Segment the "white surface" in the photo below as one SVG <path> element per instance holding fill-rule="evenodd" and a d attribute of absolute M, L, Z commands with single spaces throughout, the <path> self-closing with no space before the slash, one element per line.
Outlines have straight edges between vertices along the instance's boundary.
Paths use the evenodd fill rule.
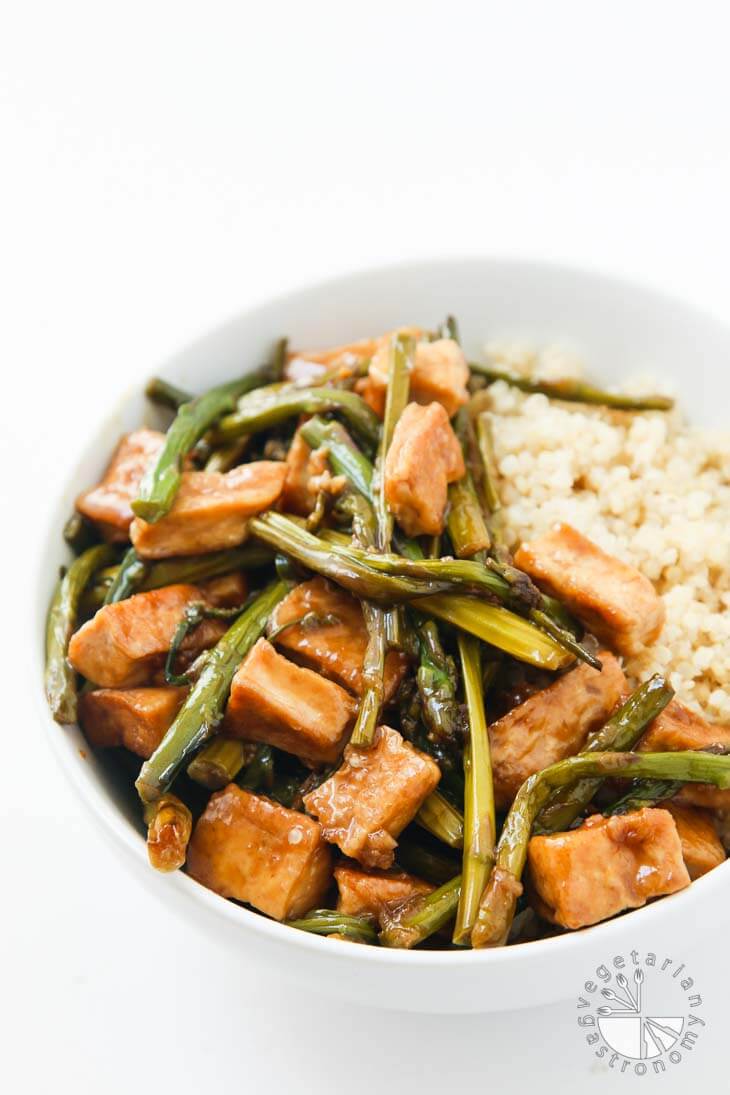
<path fill-rule="evenodd" d="M 606 1091 L 637 1081 L 595 1069 L 566 1004 L 528 1015 L 445 1020 L 371 1014 L 252 983 L 123 873 L 60 776 L 24 698 L 24 608 L 31 593 L 16 577 L 34 527 L 32 508 L 49 505 L 63 470 L 63 442 L 115 390 L 120 370 L 147 371 L 169 352 L 246 302 L 326 273 L 390 259 L 437 253 L 509 253 L 584 262 L 652 282 L 726 315 L 730 155 L 726 141 L 727 21 L 721 4 L 367 4 L 235 5 L 30 3 L 5 7 L 0 17 L 0 121 L 4 165 L 0 179 L 0 359 L 3 377 L 0 446 L 6 468 L 24 468 L 4 480 L 6 615 L 14 624 L 3 636 L 6 744 L 2 801 L 3 887 L 1 1079 L 10 1091 L 120 1092 L 169 1079 L 181 1093 L 222 1082 L 270 1091 L 435 1091 L 449 1085 L 539 1083 L 542 1091 Z M 645 1086 L 668 1091 L 713 1078 L 722 1069 L 728 962 L 707 915 L 691 965 L 707 1002 L 708 1031 L 694 1053 L 670 1075 L 642 1080 Z M 38 434 L 56 439 L 59 457 L 37 470 L 33 442 Z"/>

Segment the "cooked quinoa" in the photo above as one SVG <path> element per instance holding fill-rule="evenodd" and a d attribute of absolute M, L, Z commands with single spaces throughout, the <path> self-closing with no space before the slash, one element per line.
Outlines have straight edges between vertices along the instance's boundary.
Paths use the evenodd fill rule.
<path fill-rule="evenodd" d="M 730 434 L 693 427 L 682 420 L 681 407 L 670 414 L 654 413 L 630 414 L 577 404 L 557 403 L 539 394 L 527 395 L 501 382 L 491 385 L 494 436 L 507 536 L 513 545 L 545 532 L 556 520 L 569 523 L 607 551 L 636 566 L 654 583 L 666 605 L 666 623 L 658 642 L 625 665 L 628 675 L 638 680 L 657 670 L 667 674 L 679 697 L 717 722 L 730 722 Z M 582 376 L 582 365 L 574 356 L 552 347 L 538 353 L 523 346 L 491 344 L 486 350 L 491 361 L 543 377 Z M 639 379 L 627 389 L 644 390 Z"/>

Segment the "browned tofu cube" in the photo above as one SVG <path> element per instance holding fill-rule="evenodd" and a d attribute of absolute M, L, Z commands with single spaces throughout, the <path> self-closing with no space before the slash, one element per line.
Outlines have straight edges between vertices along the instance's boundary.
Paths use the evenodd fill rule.
<path fill-rule="evenodd" d="M 396 838 L 415 815 L 426 797 L 433 791 L 440 779 L 440 770 L 432 759 L 406 742 L 397 731 L 382 725 L 377 731 L 374 745 L 370 749 L 346 748 L 342 765 L 329 779 L 305 796 L 305 808 L 321 822 L 325 839 L 338 845 L 343 853 L 369 867 L 389 868 L 393 861 Z"/>
<path fill-rule="evenodd" d="M 356 713 L 356 703 L 350 695 L 338 685 L 305 668 L 298 666 L 278 653 L 269 642 L 261 637 L 253 647 L 234 676 L 224 723 L 224 733 L 250 741 L 264 742 L 297 756 L 306 763 L 314 766 L 335 762 L 339 757 Z"/>
<path fill-rule="evenodd" d="M 434 887 L 428 883 L 405 872 L 397 871 L 366 871 L 352 864 L 342 864 L 335 868 L 335 877 L 338 887 L 339 894 L 337 910 L 345 915 L 371 918 L 383 926 L 381 917 L 384 911 L 397 906 L 413 898 L 433 892 Z"/>
<path fill-rule="evenodd" d="M 286 464 L 275 461 L 260 461 L 241 465 L 227 472 L 183 472 L 181 485 L 170 512 L 154 524 L 135 517 L 130 529 L 132 543 L 139 554 L 146 558 L 160 558 L 176 555 L 187 555 L 227 549 L 238 545 L 246 539 L 248 518 L 271 507 L 280 495 L 286 475 Z"/>
<path fill-rule="evenodd" d="M 621 699 L 626 687 L 624 674 L 616 659 L 603 649 L 599 655 L 603 665 L 600 672 L 583 663 L 560 677 L 547 688 L 534 694 L 489 726 L 496 803 L 499 809 L 508 807 L 523 782 L 534 773 L 580 751 L 588 735 L 605 723 Z"/>
<path fill-rule="evenodd" d="M 469 368 L 461 347 L 452 339 L 439 339 L 431 342 L 425 341 L 417 343 L 410 380 L 410 399 L 419 404 L 426 405 L 436 401 L 444 407 L 450 418 L 468 401 L 467 383 L 469 379 Z M 379 347 L 370 362 L 367 382 L 363 387 L 364 398 L 382 418 L 384 412 L 389 363 L 389 341 L 385 340 Z"/>
<path fill-rule="evenodd" d="M 286 380 L 307 384 L 318 379 L 326 372 L 339 367 L 349 369 L 358 364 L 369 360 L 377 350 L 382 340 L 380 336 L 322 350 L 308 351 L 295 351 L 289 354 L 284 375 Z"/>
<path fill-rule="evenodd" d="M 448 484 L 463 477 L 465 469 L 461 446 L 450 424 L 447 412 L 440 403 L 434 402 L 425 407 L 410 402 L 397 423 L 385 463 L 384 487 L 386 499 L 398 523 L 409 536 L 434 535 L 443 531 Z"/>
<path fill-rule="evenodd" d="M 159 744 L 178 711 L 187 693 L 187 689 L 180 687 L 152 687 L 135 689 L 101 689 L 81 695 L 79 705 L 80 724 L 90 744 L 96 748 L 117 747 L 121 746 L 146 759 L 150 757 Z"/>
<path fill-rule="evenodd" d="M 293 919 L 322 904 L 332 879 L 331 851 L 323 840 L 320 825 L 302 813 L 290 810 L 264 797 L 241 789 L 233 783 L 213 794 L 195 827 L 188 849 L 187 870 L 194 879 L 222 896 L 246 903 L 277 920 Z"/>
<path fill-rule="evenodd" d="M 77 510 L 96 524 L 105 539 L 112 541 L 126 541 L 129 537 L 129 530 L 133 517 L 131 503 L 137 497 L 142 478 L 149 464 L 158 454 L 164 442 L 164 434 L 150 429 L 139 429 L 122 438 L 100 483 L 95 487 L 81 494 L 76 503 Z"/>
<path fill-rule="evenodd" d="M 363 689 L 362 666 L 368 642 L 368 636 L 360 602 L 321 577 L 298 584 L 279 605 L 272 616 L 271 625 L 273 630 L 278 630 L 274 642 L 298 661 L 360 695 Z M 407 668 L 407 657 L 401 653 L 392 651 L 387 654 L 385 664 L 385 701 L 390 700 L 401 681 Z M 297 624 L 306 616 L 315 616 L 324 622 L 320 626 Z"/>
<path fill-rule="evenodd" d="M 717 832 L 710 812 L 703 809 L 681 805 L 673 801 L 662 803 L 662 808 L 668 810 L 674 819 L 681 843 L 683 856 L 690 878 L 694 880 L 725 861 L 725 852 Z"/>
<path fill-rule="evenodd" d="M 137 595 L 103 607 L 72 636 L 69 646 L 68 657 L 73 667 L 85 677 L 101 687 L 112 688 L 130 687 L 150 682 L 164 663 L 176 629 L 188 604 L 207 600 L 203 591 L 195 585 L 177 584 Z M 190 632 L 181 647 L 181 654 L 190 660 L 215 643 L 229 626 L 225 620 L 208 619 Z"/>
<path fill-rule="evenodd" d="M 651 722 L 637 747 L 639 751 L 660 752 L 664 751 L 699 750 L 718 745 L 724 748 L 730 747 L 730 727 L 710 723 L 701 716 L 683 705 L 680 701 L 673 699 L 660 715 Z M 730 790 L 722 790 L 711 784 L 687 783 L 678 796 L 683 802 L 713 809 L 730 809 Z"/>
<path fill-rule="evenodd" d="M 689 885 L 690 878 L 682 857 L 682 847 L 675 823 L 670 813 L 662 809 L 645 808 L 637 812 L 609 817 L 594 815 L 573 831 L 531 837 L 528 849 L 530 879 L 536 908 L 540 915 L 567 928 L 576 929 L 602 921 L 624 910 L 642 906 L 651 898 L 672 893 Z"/>
<path fill-rule="evenodd" d="M 515 564 L 530 575 L 545 591 L 557 597 L 599 638 L 621 653 L 628 655 L 637 654 L 656 640 L 662 629 L 665 617 L 665 607 L 650 581 L 635 568 L 608 554 L 567 524 L 558 524 L 546 534 L 521 546 L 515 556 Z"/>

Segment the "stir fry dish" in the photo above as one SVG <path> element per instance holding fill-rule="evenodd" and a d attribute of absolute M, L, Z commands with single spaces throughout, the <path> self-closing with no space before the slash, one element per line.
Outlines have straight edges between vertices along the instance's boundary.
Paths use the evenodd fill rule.
<path fill-rule="evenodd" d="M 197 396 L 155 379 L 146 392 L 170 423 L 165 433 L 143 426 L 118 441 L 101 481 L 80 495 L 63 534 L 74 556 L 55 587 L 47 624 L 46 693 L 57 723 L 79 723 L 91 748 L 109 753 L 135 786 L 151 865 L 161 871 L 181 870 L 216 893 L 300 930 L 339 940 L 389 947 L 474 948 L 512 945 L 585 927 L 676 892 L 724 861 L 723 819 L 730 804 L 730 727 L 705 717 L 693 696 L 676 695 L 667 672 L 638 676 L 633 667 L 660 639 L 666 602 L 647 575 L 564 520 L 518 543 L 506 518 L 505 493 L 519 506 L 520 477 L 494 449 L 501 419 L 493 398 L 529 400 L 536 420 L 552 406 L 580 406 L 609 424 L 671 414 L 671 399 L 603 391 L 577 377 L 548 378 L 466 359 L 453 318 L 433 332 L 411 327 L 325 351 L 292 351 L 283 339 L 265 366 Z"/>

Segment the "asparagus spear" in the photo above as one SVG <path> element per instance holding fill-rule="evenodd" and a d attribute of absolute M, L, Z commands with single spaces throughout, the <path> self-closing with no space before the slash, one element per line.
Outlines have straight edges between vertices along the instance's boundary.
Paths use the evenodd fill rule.
<path fill-rule="evenodd" d="M 452 879 L 456 868 L 453 860 L 424 847 L 408 838 L 400 837 L 397 852 L 397 863 L 399 867 L 438 886 Z"/>
<path fill-rule="evenodd" d="M 621 752 L 632 749 L 643 733 L 646 727 L 667 705 L 674 695 L 674 691 L 660 675 L 656 674 L 638 687 L 601 729 L 589 738 L 582 752 L 587 754 L 608 751 Z M 536 830 L 540 832 L 553 832 L 567 829 L 589 804 L 600 786 L 600 780 L 585 780 L 554 793 L 538 818 Z"/>
<path fill-rule="evenodd" d="M 420 897 L 393 911 L 386 911 L 383 916 L 386 925 L 379 935 L 380 944 L 391 947 L 410 948 L 422 942 L 449 922 L 455 914 L 459 902 L 461 886 L 461 875 L 458 875 L 427 896 Z"/>
<path fill-rule="evenodd" d="M 327 451 L 329 462 L 335 474 L 344 475 L 352 486 L 368 500 L 372 500 L 371 488 L 373 473 L 372 464 L 362 453 L 342 425 L 334 420 L 325 420 L 318 416 L 314 416 L 302 425 L 298 431 L 310 447 L 314 449 L 324 447 Z"/>
<path fill-rule="evenodd" d="M 149 563 L 139 557 L 135 549 L 131 546 L 126 552 L 105 595 L 103 604 L 107 605 L 126 599 L 136 592 L 147 575 L 149 568 Z"/>
<path fill-rule="evenodd" d="M 242 789 L 253 791 L 263 788 L 270 792 L 274 781 L 274 757 L 271 746 L 261 744 L 257 746 L 254 755 L 236 781 Z"/>
<path fill-rule="evenodd" d="M 148 383 L 145 390 L 146 396 L 153 402 L 167 407 L 176 411 L 184 404 L 192 401 L 195 397 L 171 383 L 161 378 L 153 378 Z"/>
<path fill-rule="evenodd" d="M 144 803 L 156 801 L 164 793 L 187 758 L 211 736 L 222 718 L 232 679 L 240 663 L 265 629 L 269 616 L 288 591 L 287 583 L 276 581 L 265 588 L 231 626 L 208 655 L 202 671 L 165 736 L 153 754 L 142 766 L 136 785 L 140 797 Z"/>
<path fill-rule="evenodd" d="M 220 790 L 235 779 L 254 751 L 250 745 L 237 739 L 216 735 L 210 740 L 188 765 L 187 773 L 190 778 L 211 790 Z"/>
<path fill-rule="evenodd" d="M 209 472 L 225 473 L 239 463 L 247 448 L 250 443 L 250 435 L 243 435 L 241 438 L 213 450 L 208 457 L 205 464 L 205 470 Z"/>
<path fill-rule="evenodd" d="M 377 935 L 375 929 L 370 921 L 363 917 L 347 916 L 333 910 L 312 910 L 306 917 L 284 922 L 290 927 L 320 935 L 338 935 L 352 942 L 377 944 Z"/>
<path fill-rule="evenodd" d="M 540 668 L 555 670 L 567 667 L 573 660 L 552 638 L 521 617 L 501 607 L 485 603 L 477 598 L 465 596 L 437 594 L 419 598 L 411 602 L 419 611 L 445 621 L 522 661 Z"/>
<path fill-rule="evenodd" d="M 599 752 L 594 754 L 584 753 L 561 761 L 528 778 L 517 793 L 504 824 L 497 848 L 495 865 L 481 903 L 477 922 L 472 933 L 472 943 L 474 947 L 503 945 L 507 938 L 518 898 L 522 891 L 521 880 L 534 821 L 549 799 L 553 790 L 587 779 L 601 779 L 609 777 L 659 779 L 686 782 L 708 782 L 724 789 L 730 787 L 730 756 L 692 751 L 678 751 L 670 753 Z"/>
<path fill-rule="evenodd" d="M 493 865 L 496 836 L 495 808 L 490 749 L 483 699 L 480 645 L 475 638 L 459 633 L 458 641 L 469 720 L 469 741 L 464 753 L 465 785 L 464 810 L 464 838 L 462 882 L 453 938 L 454 944 L 465 944 L 469 942 L 479 908 L 479 903 Z"/>
<path fill-rule="evenodd" d="M 165 516 L 171 508 L 180 485 L 183 459 L 208 429 L 225 413 L 233 410 L 239 397 L 261 383 L 261 372 L 219 386 L 181 405 L 167 433 L 165 442 L 156 460 L 143 477 L 138 498 L 132 504 L 132 509 L 136 516 L 153 523 Z"/>
<path fill-rule="evenodd" d="M 491 538 L 483 514 L 470 469 L 468 446 L 468 411 L 463 407 L 455 418 L 454 427 L 464 455 L 466 471 L 462 479 L 449 485 L 448 497 L 447 528 L 456 555 L 460 558 L 470 558 L 491 548 Z"/>
<path fill-rule="evenodd" d="M 622 814 L 649 807 L 672 798 L 681 790 L 683 784 L 678 781 L 656 780 L 638 780 L 633 782 L 629 790 L 621 797 L 601 812 L 606 815 Z"/>
<path fill-rule="evenodd" d="M 376 415 L 360 396 L 347 390 L 337 388 L 317 387 L 300 388 L 290 384 L 277 384 L 263 387 L 256 391 L 250 391 L 240 399 L 236 410 L 222 418 L 212 433 L 214 442 L 229 443 L 242 435 L 259 432 L 286 420 L 304 414 L 338 412 L 344 416 L 355 433 L 368 445 L 374 447 L 379 437 L 380 424 Z"/>
<path fill-rule="evenodd" d="M 169 872 L 184 866 L 187 848 L 192 831 L 192 815 L 186 805 L 176 796 L 168 793 L 145 807 L 144 816 L 148 827 L 147 846 L 149 862 L 156 869 L 163 872 Z"/>
<path fill-rule="evenodd" d="M 464 840 L 464 818 L 439 791 L 434 791 L 426 799 L 421 806 L 414 820 L 422 827 L 443 843 L 455 849 L 462 849 Z"/>
<path fill-rule="evenodd" d="M 63 538 L 75 554 L 79 554 L 98 541 L 98 535 L 90 522 L 78 512 L 74 511 L 66 522 L 63 529 Z"/>
<path fill-rule="evenodd" d="M 115 552 L 111 545 L 101 544 L 88 549 L 75 559 L 57 585 L 49 609 L 46 626 L 45 690 L 51 713 L 56 721 L 63 724 L 74 723 L 77 719 L 77 697 L 76 674 L 67 659 L 68 645 L 76 626 L 80 601 L 85 588 L 95 571 L 113 559 Z"/>
<path fill-rule="evenodd" d="M 456 701 L 456 691 L 455 672 L 452 659 L 446 655 L 441 644 L 437 626 L 433 620 L 420 618 L 416 631 L 418 641 L 419 663 L 416 675 L 416 681 L 421 704 L 422 718 L 432 738 L 445 741 L 451 740 L 456 736 L 458 719 L 458 705 Z"/>
<path fill-rule="evenodd" d="M 551 381 L 532 378 L 503 369 L 495 368 L 482 363 L 470 362 L 469 366 L 472 371 L 487 378 L 490 383 L 500 380 L 529 393 L 541 393 L 551 398 L 566 401 L 600 405 L 612 408 L 634 411 L 658 410 L 667 411 L 673 408 L 674 400 L 668 397 L 659 395 L 639 396 L 607 392 L 583 381 L 564 379 Z"/>

